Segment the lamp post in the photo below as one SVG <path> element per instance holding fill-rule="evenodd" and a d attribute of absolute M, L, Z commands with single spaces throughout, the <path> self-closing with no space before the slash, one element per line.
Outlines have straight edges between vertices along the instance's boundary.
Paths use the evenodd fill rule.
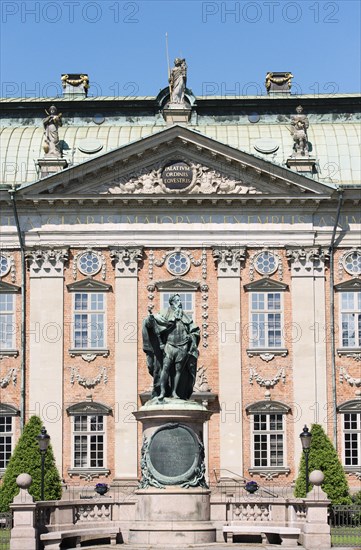
<path fill-rule="evenodd" d="M 306 489 L 306 496 L 307 496 L 309 485 L 309 473 L 308 469 L 309 467 L 308 463 L 310 447 L 311 443 L 312 435 L 309 431 L 308 427 L 305 425 L 302 432 L 300 436 L 303 452 L 305 456 L 305 467 Z"/>
<path fill-rule="evenodd" d="M 39 448 L 41 455 L 41 500 L 44 501 L 44 487 L 45 467 L 45 457 L 48 447 L 50 440 L 50 436 L 48 435 L 46 430 L 44 426 L 43 426 L 41 430 L 41 433 L 37 436 L 39 447 Z"/>

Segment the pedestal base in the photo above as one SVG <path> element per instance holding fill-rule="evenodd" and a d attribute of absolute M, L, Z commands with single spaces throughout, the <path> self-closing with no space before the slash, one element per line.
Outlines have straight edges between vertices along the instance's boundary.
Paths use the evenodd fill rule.
<path fill-rule="evenodd" d="M 210 491 L 202 489 L 182 489 L 171 487 L 164 489 L 149 489 L 137 491 L 138 501 L 136 514 L 137 520 L 129 529 L 129 543 L 153 544 L 157 543 L 170 544 L 186 544 L 211 543 L 216 541 L 216 530 L 210 519 Z"/>

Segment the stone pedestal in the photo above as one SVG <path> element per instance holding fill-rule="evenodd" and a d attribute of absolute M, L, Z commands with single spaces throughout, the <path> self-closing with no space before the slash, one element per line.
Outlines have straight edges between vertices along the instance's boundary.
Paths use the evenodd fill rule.
<path fill-rule="evenodd" d="M 169 104 L 163 111 L 163 115 L 168 125 L 179 124 L 185 124 L 189 122 L 191 115 L 192 111 L 190 107 L 184 106 L 180 104 Z"/>
<path fill-rule="evenodd" d="M 133 413 L 137 420 L 142 423 L 143 435 L 140 488 L 136 493 L 138 500 L 136 511 L 136 520 L 129 530 L 129 542 L 140 544 L 191 544 L 216 542 L 216 531 L 210 520 L 210 491 L 207 486 L 204 475 L 205 471 L 203 439 L 203 425 L 210 417 L 212 413 L 199 403 L 174 399 L 165 399 L 162 405 L 154 399 L 147 403 L 137 412 Z"/>
<path fill-rule="evenodd" d="M 287 167 L 295 171 L 302 173 L 315 173 L 316 159 L 317 158 L 306 156 L 303 157 L 301 156 L 289 157 L 286 162 Z"/>
<path fill-rule="evenodd" d="M 68 167 L 68 163 L 66 159 L 62 158 L 48 157 L 49 158 L 37 159 L 37 165 L 39 169 L 40 173 L 40 177 L 43 178 L 52 175 L 61 171 Z"/>

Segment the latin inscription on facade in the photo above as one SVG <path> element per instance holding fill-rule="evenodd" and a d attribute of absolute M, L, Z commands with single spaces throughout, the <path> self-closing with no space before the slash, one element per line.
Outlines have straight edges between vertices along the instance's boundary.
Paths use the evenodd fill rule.
<path fill-rule="evenodd" d="M 177 161 L 172 163 L 165 166 L 162 172 L 162 180 L 164 184 L 168 189 L 179 190 L 185 189 L 187 187 L 192 183 L 193 175 L 192 169 L 188 164 L 183 161 Z"/>

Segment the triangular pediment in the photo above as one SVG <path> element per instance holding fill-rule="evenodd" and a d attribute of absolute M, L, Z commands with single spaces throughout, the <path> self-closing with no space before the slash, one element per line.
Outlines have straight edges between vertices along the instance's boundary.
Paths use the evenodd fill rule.
<path fill-rule="evenodd" d="M 351 279 L 343 282 L 336 285 L 335 284 L 335 289 L 338 291 L 357 291 L 361 290 L 361 279 L 359 278 L 353 278 Z"/>
<path fill-rule="evenodd" d="M 21 288 L 17 286 L 0 280 L 0 293 L 16 293 L 20 292 Z"/>
<path fill-rule="evenodd" d="M 111 285 L 105 283 L 91 278 L 87 278 L 67 285 L 67 289 L 71 292 L 84 291 L 90 291 L 107 292 L 112 290 Z"/>
<path fill-rule="evenodd" d="M 165 281 L 156 281 L 155 285 L 159 291 L 175 292 L 180 291 L 194 291 L 198 290 L 199 286 L 200 286 L 198 282 L 192 281 L 184 280 L 180 278 L 176 278 L 171 280 Z"/>
<path fill-rule="evenodd" d="M 328 197 L 334 192 L 333 185 L 321 183 L 291 170 L 212 139 L 186 127 L 176 125 L 72 167 L 66 169 L 22 188 L 20 194 L 27 197 L 36 195 L 69 198 L 101 198 L 122 199 L 161 198 L 208 197 L 231 198 L 264 197 L 276 198 L 288 196 L 292 198 L 309 196 Z"/>
<path fill-rule="evenodd" d="M 245 290 L 250 291 L 284 291 L 288 289 L 288 285 L 286 284 L 267 277 L 263 278 L 245 285 L 244 286 Z"/>

